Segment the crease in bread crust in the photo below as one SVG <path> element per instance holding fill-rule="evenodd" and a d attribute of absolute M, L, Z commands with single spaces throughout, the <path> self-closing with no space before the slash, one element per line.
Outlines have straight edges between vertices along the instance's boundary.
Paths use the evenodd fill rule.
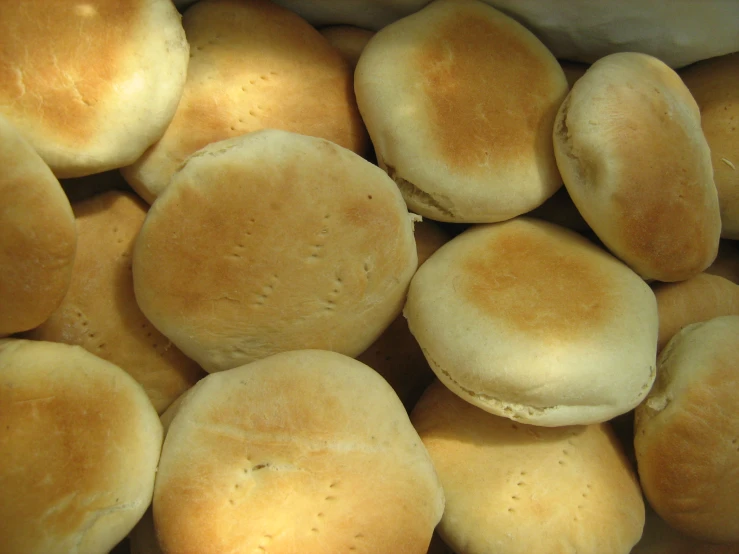
<path fill-rule="evenodd" d="M 398 175 L 396 168 L 380 160 L 378 155 L 378 163 L 383 168 L 398 187 L 411 208 L 415 205 L 419 205 L 424 207 L 430 211 L 436 211 L 444 218 L 448 218 L 453 221 L 457 218 L 454 210 L 454 206 L 448 196 L 440 194 L 432 194 L 421 189 L 411 182 Z"/>

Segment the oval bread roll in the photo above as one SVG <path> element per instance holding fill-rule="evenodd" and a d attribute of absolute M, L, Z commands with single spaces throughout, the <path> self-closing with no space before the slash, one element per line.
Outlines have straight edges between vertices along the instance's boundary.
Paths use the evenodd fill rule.
<path fill-rule="evenodd" d="M 162 444 L 162 427 L 155 411 L 144 390 L 126 372 L 79 347 L 47 342 L 6 339 L 0 341 L 0 486 L 0 554 L 67 554 L 71 553 L 106 554 L 125 537 L 144 513 L 152 498 L 155 474 Z"/>
<path fill-rule="evenodd" d="M 395 184 L 378 168 L 352 152 L 326 140 L 275 130 L 265 130 L 212 144 L 191 157 L 149 211 L 134 248 L 133 265 L 135 295 L 143 314 L 170 340 L 208 372 L 224 370 L 283 351 L 310 348 L 333 350 L 355 357 L 369 347 L 401 311 L 409 283 L 418 263 L 410 215 Z"/>
<path fill-rule="evenodd" d="M 24 0 L 20 2 L 2 2 L 0 6 L 0 112 L 16 125 L 59 178 L 78 177 L 121 167 L 134 162 L 147 148 L 161 137 L 174 115 L 184 86 L 188 64 L 189 47 L 179 14 L 170 0 L 87 0 L 73 3 L 43 0 Z"/>
<path fill-rule="evenodd" d="M 584 424 L 608 420 L 635 407 L 646 395 L 655 377 L 657 331 L 657 303 L 648 285 L 620 261 L 573 232 L 539 220 L 518 218 L 506 222 L 473 227 L 445 244 L 420 267 L 413 278 L 404 312 L 413 333 L 437 377 L 460 397 L 490 413 L 541 426 Z"/>
<path fill-rule="evenodd" d="M 32 147 L 5 118 L 0 116 L 0 337 L 31 329 L 43 323 L 62 302 L 71 281 L 77 241 L 74 214 L 61 186 L 49 168 Z"/>
<path fill-rule="evenodd" d="M 562 185 L 552 150 L 551 132 L 556 112 L 567 92 L 567 81 L 558 62 L 533 34 L 508 16 L 476 0 L 437 0 L 422 10 L 381 30 L 367 44 L 355 71 L 355 87 L 358 104 L 373 143 L 379 163 L 398 184 L 411 211 L 438 221 L 473 223 L 501 221 L 529 211 L 544 202 Z"/>
<path fill-rule="evenodd" d="M 327 351 L 292 351 L 209 376 L 192 388 L 177 409 L 168 429 L 157 476 L 153 506 L 154 523 L 163 551 L 168 554 L 272 551 L 308 554 L 334 554 L 338 552 L 425 554 L 444 507 L 443 493 L 430 459 L 395 392 L 376 372 L 353 359 Z"/>
<path fill-rule="evenodd" d="M 424 394 L 412 413 L 412 420 L 431 457 L 445 492 L 446 507 L 437 531 L 455 552 L 462 554 L 516 554 L 573 552 L 607 554 L 627 554 L 640 537 L 644 521 L 644 504 L 634 472 L 627 461 L 608 424 L 544 428 L 517 423 L 485 412 L 459 398 L 437 381 Z"/>
<path fill-rule="evenodd" d="M 635 411 L 635 447 L 640 479 L 646 496 L 654 509 L 669 525 L 689 536 L 704 541 L 722 543 L 739 543 L 739 409 L 736 400 L 739 394 L 739 316 L 725 316 L 685 327 L 671 339 L 659 357 L 657 381 L 646 400 Z"/>
<path fill-rule="evenodd" d="M 559 110 L 554 133 L 554 146 L 557 162 L 569 194 L 585 220 L 608 248 L 644 278 L 665 281 L 684 280 L 706 269 L 716 257 L 721 229 L 720 213 L 709 148 L 700 125 L 700 112 L 690 93 L 675 72 L 656 58 L 636 53 L 611 54 L 593 64 L 575 84 Z"/>

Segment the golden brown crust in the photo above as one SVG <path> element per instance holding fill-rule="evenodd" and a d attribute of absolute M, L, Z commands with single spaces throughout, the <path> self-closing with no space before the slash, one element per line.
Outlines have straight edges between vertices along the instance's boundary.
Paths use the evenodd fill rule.
<path fill-rule="evenodd" d="M 575 233 L 546 222 L 522 217 L 506 222 L 472 227 L 443 246 L 420 267 L 412 281 L 404 310 L 411 330 L 438 378 L 461 397 L 487 411 L 523 422 L 546 426 L 591 423 L 607 420 L 636 406 L 646 394 L 654 378 L 657 331 L 657 308 L 653 293 L 643 281 L 620 261 Z"/>
<path fill-rule="evenodd" d="M 71 285 L 61 305 L 42 325 L 24 336 L 33 339 L 79 345 L 96 355 L 123 368 L 143 386 L 158 412 L 163 412 L 171 402 L 205 374 L 196 363 L 185 356 L 144 317 L 137 305 L 134 293 L 131 261 L 134 242 L 146 215 L 148 206 L 130 193 L 111 191 L 73 205 L 77 219 L 78 245 Z"/>
<path fill-rule="evenodd" d="M 736 401 L 739 385 L 739 364 L 736 347 L 739 342 L 739 316 L 723 316 L 706 322 L 690 325 L 673 337 L 661 354 L 658 363 L 658 378 L 650 394 L 635 412 L 635 446 L 642 487 L 654 510 L 673 527 L 688 535 L 701 540 L 720 543 L 739 542 L 739 505 L 735 502 L 739 495 L 739 412 Z"/>
<path fill-rule="evenodd" d="M 169 180 L 189 155 L 211 143 L 259 130 L 273 128 L 324 138 L 363 155 L 368 146 L 368 138 L 354 99 L 351 68 L 320 33 L 297 15 L 265 0 L 245 2 L 238 0 L 201 0 L 185 12 L 183 22 L 192 50 L 185 89 L 176 114 L 163 137 L 133 165 L 122 170 L 125 178 L 146 201 L 151 202 L 166 188 Z"/>
<path fill-rule="evenodd" d="M 61 302 L 70 284 L 77 242 L 74 217 L 71 207 L 59 183 L 42 159 L 8 121 L 0 115 L 0 225 L 0 336 L 32 329 L 48 318 Z"/>
<path fill-rule="evenodd" d="M 551 196 L 561 185 L 552 150 L 551 131 L 556 111 L 568 89 L 562 69 L 548 50 L 524 27 L 490 6 L 471 0 L 440 0 L 382 30 L 368 43 L 354 73 L 357 100 L 381 164 L 398 183 L 411 210 L 439 221 L 478 223 L 504 220 L 529 211 Z"/>
<path fill-rule="evenodd" d="M 716 317 L 727 315 L 739 315 L 739 286 L 722 277 L 705 273 L 702 273 L 687 280 L 676 283 L 658 283 L 653 288 L 657 300 L 659 315 L 659 322 L 658 351 L 662 350 L 671 338 L 682 328 L 690 324 L 707 321 Z"/>
<path fill-rule="evenodd" d="M 716 187 L 718 192 L 722 223 L 722 238 L 739 239 L 739 100 L 736 92 L 739 88 L 739 52 L 698 62 L 680 72 L 682 78 L 697 103 L 701 113 L 701 125 L 710 149 Z"/>
<path fill-rule="evenodd" d="M 700 116 L 697 105 L 676 73 L 657 59 L 642 54 L 624 53 L 610 55 L 595 63 L 575 85 L 560 109 L 555 125 L 554 142 L 558 165 L 571 197 L 583 217 L 608 247 L 644 278 L 665 281 L 684 280 L 704 270 L 716 257 L 721 226 L 717 193 L 713 180 L 709 149 L 700 127 Z"/>
<path fill-rule="evenodd" d="M 424 554 L 443 509 L 443 495 L 430 461 L 397 396 L 382 378 L 363 364 L 331 352 L 303 351 L 280 354 L 239 368 L 206 377 L 188 393 L 170 427 L 161 458 L 154 499 L 154 519 L 161 544 L 166 554 L 244 552 L 262 549 L 281 554 L 332 554 L 338 552 L 389 552 Z"/>
<path fill-rule="evenodd" d="M 162 439 L 162 429 L 153 407 L 139 385 L 119 368 L 98 358 L 78 347 L 44 342 L 7 339 L 0 341 L 0 434 L 0 485 L 3 491 L 0 507 L 2 535 L 0 550 L 3 554 L 59 554 L 71 552 L 107 552 L 127 534 L 144 512 L 152 497 L 154 477 Z"/>
<path fill-rule="evenodd" d="M 21 3 L 5 4 L 0 9 L 0 110 L 19 127 L 59 177 L 73 177 L 99 172 L 131 163 L 162 134 L 173 114 L 181 93 L 187 67 L 188 47 L 178 13 L 168 0 L 91 0 L 71 6 L 65 3 L 29 0 Z M 141 66 L 141 58 L 147 58 L 147 65 Z"/>
<path fill-rule="evenodd" d="M 281 351 L 308 348 L 335 350 L 354 357 L 366 349 L 399 314 L 417 259 L 409 214 L 395 185 L 381 170 L 349 151 L 326 140 L 269 129 L 211 145 L 194 156 L 172 180 L 167 192 L 153 205 L 142 228 L 134 252 L 134 281 L 137 300 L 147 318 L 208 372 L 228 369 Z"/>
<path fill-rule="evenodd" d="M 607 424 L 578 427 L 541 428 L 518 423 L 486 413 L 459 398 L 437 381 L 428 389 L 412 413 L 412 420 L 434 463 L 446 495 L 446 508 L 438 529 L 440 534 L 454 551 L 475 554 L 490 553 L 492 545 L 496 554 L 521 554 L 533 552 L 590 552 L 623 554 L 639 540 L 644 522 L 644 507 L 636 477 Z"/>

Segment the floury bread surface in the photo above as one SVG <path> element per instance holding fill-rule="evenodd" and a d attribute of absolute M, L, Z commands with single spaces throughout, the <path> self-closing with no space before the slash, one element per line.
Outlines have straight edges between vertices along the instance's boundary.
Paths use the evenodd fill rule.
<path fill-rule="evenodd" d="M 153 506 L 154 521 L 163 551 L 167 554 L 214 554 L 263 551 L 284 554 L 335 554 L 339 552 L 411 554 L 425 554 L 444 507 L 443 493 L 430 458 L 395 392 L 378 374 L 360 362 L 330 351 L 292 351 L 206 377 L 193 387 L 177 407 L 168 429 L 157 476 Z"/>
<path fill-rule="evenodd" d="M 394 182 L 381 170 L 350 151 L 326 140 L 268 129 L 212 144 L 194 155 L 173 178 L 165 193 L 151 206 L 134 248 L 133 266 L 135 295 L 144 315 L 179 348 L 209 372 L 227 369 L 282 351 L 310 348 L 333 350 L 353 357 L 365 350 L 400 313 L 410 279 L 417 268 L 417 257 L 411 217 Z"/>
<path fill-rule="evenodd" d="M 585 220 L 607 247 L 645 279 L 664 281 L 685 280 L 705 270 L 716 258 L 721 230 L 721 221 L 717 191 L 713 178 L 710 150 L 702 129 L 698 106 L 678 74 L 657 59 L 643 54 L 625 53 L 610 55 L 595 62 L 576 83 L 559 109 L 553 136 L 557 163 L 570 196 Z"/>
<path fill-rule="evenodd" d="M 149 146 L 160 138 L 173 117 L 182 93 L 187 71 L 189 48 L 179 14 L 170 0 L 87 0 L 83 2 L 65 2 L 42 0 L 0 3 L 0 112 L 15 124 L 59 178 L 78 177 L 121 167 L 134 162 Z"/>
<path fill-rule="evenodd" d="M 91 354 L 80 347 L 41 341 L 0 339 L 0 452 L 0 554 L 106 554 L 125 537 L 144 513 L 152 498 L 155 474 L 162 443 L 162 426 L 143 388 L 120 368 Z"/>
<path fill-rule="evenodd" d="M 565 75 L 556 59 L 532 33 L 504 14 L 476 0 L 437 0 L 417 13 L 380 30 L 367 44 L 355 70 L 355 88 L 358 105 L 373 143 L 379 163 L 398 184 L 410 209 L 428 218 L 446 222 L 477 223 L 502 221 L 532 210 L 554 194 L 562 183 L 555 163 L 551 135 L 555 115 L 568 90 Z"/>
<path fill-rule="evenodd" d="M 655 377 L 658 322 L 655 296 L 646 283 L 620 261 L 576 233 L 539 220 L 517 218 L 506 222 L 472 227 L 440 248 L 421 266 L 411 282 L 404 314 L 430 365 L 441 381 L 462 398 L 488 412 L 523 422 L 544 426 L 599 423 L 634 408 L 646 395 Z"/>

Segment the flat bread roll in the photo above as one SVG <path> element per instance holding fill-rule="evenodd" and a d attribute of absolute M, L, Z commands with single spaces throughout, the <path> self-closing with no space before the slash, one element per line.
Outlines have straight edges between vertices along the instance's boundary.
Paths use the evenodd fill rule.
<path fill-rule="evenodd" d="M 543 427 L 602 422 L 634 408 L 646 395 L 655 377 L 656 349 L 658 324 L 656 299 L 647 284 L 620 261 L 576 233 L 539 220 L 518 217 L 505 223 L 475 226 L 445 244 L 422 265 L 412 279 L 404 312 L 413 333 L 437 377 L 460 397 L 490 413 Z"/>
<path fill-rule="evenodd" d="M 186 11 L 182 22 L 192 49 L 185 88 L 176 115 L 162 138 L 135 163 L 122 171 L 127 182 L 150 204 L 166 187 L 171 177 L 190 155 L 209 144 L 258 130 L 273 128 L 324 138 L 361 154 L 367 150 L 369 141 L 354 99 L 351 67 L 320 33 L 300 17 L 266 0 L 201 0 Z"/>
<path fill-rule="evenodd" d="M 683 70 L 680 75 L 696 101 L 701 113 L 701 125 L 711 151 L 711 156 L 721 212 L 722 228 L 721 236 L 733 240 L 739 239 L 739 131 L 737 127 L 739 123 L 739 52 L 699 62 Z"/>
<path fill-rule="evenodd" d="M 326 140 L 275 130 L 264 130 L 210 145 L 191 157 L 149 211 L 134 248 L 133 268 L 136 299 L 144 315 L 171 341 L 209 372 L 224 370 L 283 351 L 310 348 L 336 351 L 354 357 L 365 351 L 400 312 L 417 260 L 411 217 L 395 184 L 384 172 L 352 152 Z"/>
<path fill-rule="evenodd" d="M 364 48 L 369 40 L 376 34 L 372 31 L 349 25 L 335 25 L 320 29 L 321 33 L 335 49 L 337 49 L 344 59 L 353 67 L 355 67 Z"/>
<path fill-rule="evenodd" d="M 46 0 L 24 0 L 20 2 L 2 2 L 0 6 L 0 110 L 25 136 L 59 178 L 77 177 L 121 167 L 134 162 L 152 144 L 160 138 L 173 117 L 182 92 L 187 72 L 189 49 L 179 14 L 170 0 L 86 0 L 82 2 L 50 2 Z"/>
<path fill-rule="evenodd" d="M 398 397 L 378 374 L 358 361 L 327 351 L 294 351 L 276 355 L 253 363 L 206 377 L 191 389 L 180 405 L 168 429 L 157 476 L 153 506 L 154 522 L 162 549 L 166 554 L 242 552 L 276 552 L 310 554 L 334 554 L 339 552 L 425 554 L 444 507 L 443 493 L 431 462 Z"/>
<path fill-rule="evenodd" d="M 106 554 L 129 533 L 152 500 L 155 474 L 162 444 L 162 427 L 155 411 L 144 391 L 126 372 L 79 347 L 47 342 L 6 339 L 0 341 L 0 448 L 0 537 L 0 552 L 4 554 L 67 554 L 71 553 Z"/>
<path fill-rule="evenodd" d="M 728 315 L 739 315 L 739 285 L 719 276 L 706 273 L 702 273 L 685 281 L 674 283 L 657 283 L 653 287 L 658 306 L 659 320 L 658 351 L 662 350 L 673 336 L 681 329 L 690 324 L 707 321 L 716 317 Z"/>
<path fill-rule="evenodd" d="M 721 229 L 720 213 L 709 148 L 700 125 L 700 112 L 690 93 L 675 72 L 656 58 L 638 53 L 612 54 L 593 64 L 575 84 L 559 111 L 554 132 L 554 148 L 559 168 L 570 196 L 585 220 L 608 248 L 644 278 L 665 281 L 685 280 L 705 270 L 716 257 Z"/>
<path fill-rule="evenodd" d="M 509 17 L 477 0 L 437 0 L 422 10 L 381 30 L 369 41 L 354 72 L 357 101 L 374 146 L 379 163 L 398 184 L 411 211 L 439 221 L 473 223 L 502 221 L 529 211 L 548 199 L 562 184 L 554 158 L 551 136 L 556 111 L 568 92 L 566 78 L 556 59 L 533 34 Z"/>
<path fill-rule="evenodd" d="M 157 411 L 161 413 L 181 394 L 205 374 L 196 363 L 188 358 L 150 323 L 138 308 L 134 293 L 132 269 L 132 253 L 135 240 L 146 216 L 148 206 L 132 194 L 116 191 L 110 191 L 74 204 L 78 237 L 78 245 L 71 285 L 61 305 L 42 325 L 25 334 L 26 338 L 79 345 L 96 355 L 117 365 L 126 371 L 143 386 Z"/>
<path fill-rule="evenodd" d="M 658 516 L 647 503 L 644 532 L 638 544 L 632 549 L 631 554 L 739 554 L 739 543 L 733 544 L 716 544 L 697 540 L 681 533 L 671 527 Z"/>
<path fill-rule="evenodd" d="M 34 328 L 46 320 L 62 301 L 70 283 L 77 241 L 74 216 L 69 202 L 53 173 L 32 147 L 5 118 L 0 116 L 0 269 L 0 337 Z"/>
<path fill-rule="evenodd" d="M 627 554 L 640 537 L 644 523 L 644 505 L 637 480 L 608 424 L 553 428 L 533 427 L 489 414 L 462 400 L 437 381 L 426 392 L 410 416 L 431 457 L 445 493 L 446 507 L 437 531 L 454 552 L 461 554 L 516 554 L 572 552 L 606 554 Z"/>
<path fill-rule="evenodd" d="M 737 354 L 739 342 L 739 316 L 725 316 L 685 327 L 671 339 L 659 356 L 657 381 L 646 400 L 635 411 L 635 448 L 642 488 L 652 507 L 671 526 L 685 534 L 700 540 L 718 543 L 739 543 L 739 409 L 737 403 L 739 392 L 739 358 Z"/>
<path fill-rule="evenodd" d="M 408 321 L 401 313 L 396 318 L 377 340 L 356 359 L 373 368 L 387 380 L 402 400 L 407 410 L 411 409 L 426 388 L 434 379 L 434 375 L 417 342 L 408 329 Z M 414 223 L 414 231 L 419 267 L 437 250 L 451 238 L 440 226 L 429 220 Z"/>

